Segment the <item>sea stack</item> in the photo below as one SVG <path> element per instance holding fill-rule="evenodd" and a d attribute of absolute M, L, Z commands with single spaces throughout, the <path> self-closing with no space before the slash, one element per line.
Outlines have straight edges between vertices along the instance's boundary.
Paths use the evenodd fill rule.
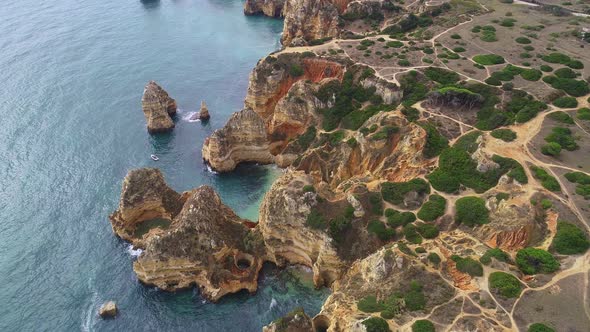
<path fill-rule="evenodd" d="M 206 121 L 210 119 L 210 115 L 206 104 L 204 100 L 203 102 L 202 100 L 199 115 L 199 119 L 202 121 Z"/>
<path fill-rule="evenodd" d="M 115 302 L 113 301 L 108 301 L 101 306 L 99 310 L 99 315 L 103 318 L 112 318 L 116 316 L 118 310 Z"/>
<path fill-rule="evenodd" d="M 150 81 L 145 87 L 142 99 L 142 109 L 146 119 L 148 132 L 151 134 L 171 131 L 175 126 L 171 117 L 176 114 L 177 108 L 175 100 L 169 97 L 168 93 L 154 81 Z"/>

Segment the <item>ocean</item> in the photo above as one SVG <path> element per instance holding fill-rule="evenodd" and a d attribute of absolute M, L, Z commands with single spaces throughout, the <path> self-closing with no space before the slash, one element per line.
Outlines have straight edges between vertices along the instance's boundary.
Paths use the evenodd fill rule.
<path fill-rule="evenodd" d="M 243 217 L 256 220 L 261 199 L 281 171 L 273 166 L 246 165 L 229 174 L 214 174 L 202 163 L 201 149 L 204 139 L 223 125 L 232 113 L 241 109 L 248 84 L 248 75 L 258 60 L 279 47 L 282 21 L 263 17 L 247 17 L 242 14 L 242 0 L 56 0 L 52 1 L 4 0 L 0 9 L 0 195 L 0 331 L 260 331 L 263 326 L 298 306 L 303 306 L 310 316 L 316 314 L 329 293 L 328 289 L 314 290 L 310 271 L 300 268 L 281 270 L 269 265 L 261 275 L 259 291 L 254 295 L 243 293 L 229 296 L 214 304 L 204 301 L 196 290 L 167 293 L 140 284 L 133 273 L 132 264 L 135 253 L 128 245 L 113 235 L 107 216 L 117 207 L 123 178 L 130 169 L 141 167 L 157 167 L 162 170 L 169 185 L 179 192 L 205 184 L 213 186 L 227 204 Z M 144 86 L 150 80 L 155 80 L 176 100 L 179 108 L 172 134 L 149 136 L 141 108 L 141 98 Z M 107 300 L 115 300 L 121 312 L 116 319 L 102 320 L 97 315 L 98 307 Z M 187 121 L 203 100 L 207 102 L 212 118 L 207 124 Z M 149 154 L 157 154 L 161 160 L 153 162 Z"/>

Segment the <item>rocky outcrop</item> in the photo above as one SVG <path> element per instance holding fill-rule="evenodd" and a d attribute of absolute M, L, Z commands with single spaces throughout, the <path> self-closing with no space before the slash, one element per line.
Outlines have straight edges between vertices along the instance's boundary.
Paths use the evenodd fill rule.
<path fill-rule="evenodd" d="M 163 89 L 154 81 L 150 81 L 145 87 L 142 99 L 142 107 L 147 123 L 147 128 L 149 133 L 158 133 L 170 131 L 175 127 L 174 123 L 171 117 L 176 114 L 177 108 L 175 100 L 169 97 L 168 93 Z"/>
<path fill-rule="evenodd" d="M 276 181 L 266 195 L 260 207 L 259 228 L 264 238 L 270 260 L 281 266 L 288 264 L 299 264 L 307 266 L 313 269 L 315 286 L 329 285 L 340 276 L 346 264 L 339 257 L 330 237 L 325 232 L 313 229 L 305 225 L 307 218 L 316 202 L 316 194 L 312 192 L 303 193 L 303 187 L 311 183 L 312 179 L 302 172 L 287 172 Z"/>
<path fill-rule="evenodd" d="M 98 313 L 103 318 L 112 318 L 116 316 L 118 312 L 118 310 L 115 302 L 113 301 L 108 301 L 101 306 Z"/>
<path fill-rule="evenodd" d="M 201 121 L 207 121 L 211 118 L 210 117 L 209 111 L 205 102 L 203 101 L 202 100 L 200 110 L 198 116 Z"/>
<path fill-rule="evenodd" d="M 313 324 L 311 318 L 304 312 L 303 308 L 298 308 L 284 316 L 274 321 L 268 325 L 263 328 L 263 332 L 312 332 L 317 331 L 313 328 Z"/>
<path fill-rule="evenodd" d="M 271 17 L 281 17 L 283 14 L 283 8 L 286 0 L 246 0 L 244 7 L 244 13 L 247 15 L 263 15 Z"/>
<path fill-rule="evenodd" d="M 173 221 L 169 230 L 148 239 L 143 253 L 134 264 L 133 268 L 141 282 L 169 291 L 186 288 L 195 284 L 199 286 L 202 295 L 213 302 L 225 295 L 243 290 L 256 292 L 258 274 L 264 261 L 253 252 L 247 253 L 244 240 L 249 237 L 250 230 L 232 210 L 223 204 L 213 189 L 207 186 L 202 186 L 190 192 L 181 212 Z"/>
<path fill-rule="evenodd" d="M 333 292 L 325 302 L 320 313 L 314 319 L 314 323 L 322 323 L 325 331 L 363 331 L 362 321 L 371 316 L 357 309 L 357 303 L 367 296 L 375 296 L 378 301 L 382 301 L 397 293 L 404 293 L 410 290 L 413 284 L 420 287 L 425 300 L 424 312 L 430 312 L 434 307 L 451 299 L 456 291 L 437 273 L 428 271 L 423 265 L 414 258 L 406 256 L 395 249 L 383 249 L 361 260 L 356 261 L 339 280 L 333 284 Z M 391 330 L 395 330 L 401 326 L 400 322 L 411 320 L 406 310 L 404 300 L 399 300 L 397 308 L 392 308 L 394 316 L 392 320 L 388 320 Z"/>
<path fill-rule="evenodd" d="M 284 10 L 285 19 L 282 40 L 283 45 L 288 46 L 296 46 L 303 45 L 312 40 L 328 38 L 337 36 L 339 32 L 340 14 L 344 12 L 351 0 L 326 0 L 322 1 L 310 0 L 286 0 Z"/>
<path fill-rule="evenodd" d="M 264 248 L 262 240 L 255 240 L 259 236 L 247 226 L 247 221 L 240 218 L 229 208 L 223 204 L 212 188 L 203 186 L 180 195 L 167 186 L 159 170 L 153 169 L 141 169 L 131 171 L 124 180 L 119 209 L 111 215 L 111 223 L 116 234 L 138 246 L 145 249 L 133 266 L 139 280 L 148 285 L 152 285 L 164 290 L 172 291 L 198 285 L 203 296 L 214 301 L 229 293 L 234 293 L 244 289 L 252 292 L 256 291 L 258 274 L 263 264 Z M 168 221 L 167 227 L 154 226 L 147 221 L 165 217 Z M 145 228 L 141 236 L 136 235 L 138 226 Z"/>
<path fill-rule="evenodd" d="M 272 163 L 274 159 L 270 151 L 269 140 L 267 136 L 266 127 L 263 120 L 257 113 L 250 109 L 245 109 L 232 115 L 224 127 L 215 131 L 212 135 L 205 140 L 202 150 L 202 154 L 204 161 L 210 165 L 213 170 L 221 172 L 232 171 L 240 162 L 254 162 L 262 164 L 267 164 Z"/>
<path fill-rule="evenodd" d="M 181 211 L 183 204 L 183 199 L 180 194 L 170 188 L 166 183 L 162 174 L 158 169 L 148 168 L 142 168 L 130 171 L 124 179 L 118 209 L 109 216 L 114 233 L 121 238 L 132 243 L 137 246 L 142 246 L 142 237 L 135 236 L 136 231 L 139 225 L 146 221 L 158 219 L 172 220 Z"/>

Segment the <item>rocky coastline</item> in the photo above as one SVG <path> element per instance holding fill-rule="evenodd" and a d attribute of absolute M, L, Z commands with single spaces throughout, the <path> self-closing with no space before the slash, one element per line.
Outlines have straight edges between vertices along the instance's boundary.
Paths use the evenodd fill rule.
<path fill-rule="evenodd" d="M 558 220 L 566 219 L 582 228 L 585 218 L 561 196 L 538 185 L 530 168 L 533 159 L 524 150 L 524 137 L 512 145 L 500 145 L 491 134 L 478 130 L 466 113 L 483 108 L 494 93 L 513 99 L 514 95 L 482 86 L 475 80 L 463 80 L 458 74 L 454 86 L 441 89 L 426 65 L 392 72 L 353 56 L 353 51 L 379 42 L 402 48 L 403 42 L 390 40 L 394 34 L 345 39 L 360 34 L 355 24 L 362 20 L 379 18 L 382 26 L 396 32 L 413 16 L 436 20 L 457 14 L 440 4 L 401 6 L 390 1 L 308 0 L 246 0 L 244 14 L 284 17 L 283 49 L 260 60 L 252 71 L 243 109 L 233 114 L 225 125 L 205 140 L 202 149 L 203 161 L 217 172 L 231 172 L 241 163 L 275 164 L 286 170 L 265 195 L 257 224 L 239 218 L 210 187 L 204 186 L 179 194 L 169 187 L 157 169 L 131 170 L 124 180 L 118 209 L 110 217 L 114 234 L 145 251 L 132 266 L 140 282 L 168 291 L 198 286 L 203 296 L 212 301 L 241 290 L 256 292 L 259 271 L 265 261 L 281 266 L 300 264 L 312 268 L 315 287 L 331 287 L 332 293 L 316 316 L 310 318 L 301 308 L 265 327 L 263 331 L 364 331 L 411 330 L 418 320 L 433 321 L 438 330 L 500 331 L 517 330 L 525 326 L 513 318 L 514 300 L 500 295 L 491 284 L 491 271 L 514 277 L 520 291 L 548 284 L 556 274 L 528 274 L 514 264 L 523 250 L 534 247 L 552 252 L 564 265 L 578 269 L 584 257 L 557 255 L 553 246 Z M 175 104 L 156 83 L 149 82 L 142 101 L 150 133 L 171 129 L 166 119 Z M 435 75 L 453 77 L 449 69 Z M 372 329 L 373 324 L 381 324 L 383 329 Z"/>

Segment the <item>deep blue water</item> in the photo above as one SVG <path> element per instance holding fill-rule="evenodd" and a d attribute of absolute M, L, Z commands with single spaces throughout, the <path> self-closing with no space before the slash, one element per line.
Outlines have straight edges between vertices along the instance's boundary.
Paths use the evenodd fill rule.
<path fill-rule="evenodd" d="M 217 304 L 204 303 L 197 292 L 165 293 L 139 285 L 132 270 L 132 258 L 125 243 L 113 236 L 107 217 L 117 206 L 122 179 L 130 168 L 156 166 L 162 169 L 169 184 L 179 192 L 203 184 L 213 185 L 225 201 L 241 215 L 256 220 L 259 201 L 279 171 L 272 167 L 246 166 L 229 175 L 210 174 L 201 162 L 202 141 L 215 129 L 222 126 L 231 113 L 241 108 L 247 87 L 249 73 L 259 59 L 277 48 L 282 22 L 266 18 L 242 16 L 242 0 L 167 0 L 145 3 L 135 0 L 4 0 L 0 5 L 0 240 L 0 331 L 162 331 L 181 330 L 204 331 L 259 331 L 263 325 L 302 304 L 312 316 L 318 311 L 328 290 L 315 291 L 310 285 L 309 275 L 293 268 L 282 272 L 268 266 L 260 281 L 261 286 L 257 295 L 240 294 L 226 298 Z M 147 133 L 140 103 L 143 86 L 152 79 L 161 84 L 178 103 L 180 110 L 173 134 L 153 137 Z M 103 301 L 116 300 L 121 311 L 117 319 L 103 321 L 95 313 Z M 202 99 L 208 103 L 213 118 L 207 125 L 183 120 L 199 107 Z M 153 152 L 161 157 L 157 163 L 148 159 Z"/>

